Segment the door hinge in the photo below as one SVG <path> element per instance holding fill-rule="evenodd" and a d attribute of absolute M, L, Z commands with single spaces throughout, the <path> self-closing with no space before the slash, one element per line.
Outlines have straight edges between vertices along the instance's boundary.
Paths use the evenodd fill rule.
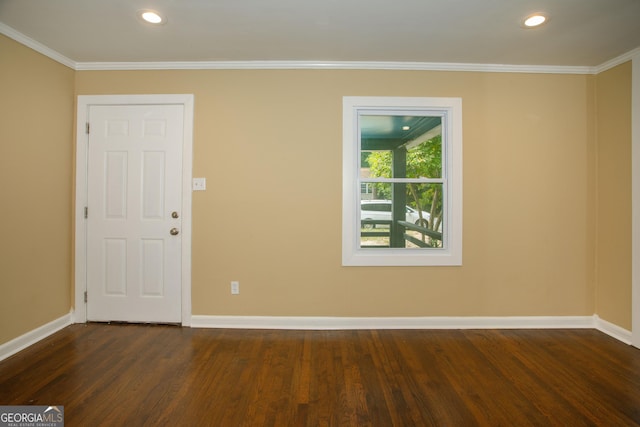
<path fill-rule="evenodd" d="M 88 301 L 88 294 L 86 290 L 84 293 L 84 302 L 87 303 Z"/>
<path fill-rule="evenodd" d="M 88 217 L 88 207 L 84 207 L 84 218 L 87 219 Z"/>
<path fill-rule="evenodd" d="M 86 134 L 89 134 L 90 132 L 90 124 L 88 121 L 86 124 Z"/>

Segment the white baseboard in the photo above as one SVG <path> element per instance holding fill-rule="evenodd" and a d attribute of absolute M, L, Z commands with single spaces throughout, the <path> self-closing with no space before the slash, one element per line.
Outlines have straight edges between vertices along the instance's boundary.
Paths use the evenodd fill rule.
<path fill-rule="evenodd" d="M 0 361 L 1 361 L 30 346 L 60 330 L 72 324 L 72 314 L 70 313 L 61 317 L 16 338 L 4 344 L 0 345 Z"/>
<path fill-rule="evenodd" d="M 203 316 L 193 315 L 191 322 L 191 328 L 221 328 L 322 330 L 384 329 L 520 329 L 595 328 L 594 316 L 536 316 L 514 317 L 289 317 L 267 316 Z"/>
<path fill-rule="evenodd" d="M 563 329 L 596 329 L 626 344 L 632 344 L 632 332 L 602 319 L 598 315 L 586 316 L 527 316 L 505 317 L 315 317 L 259 316 L 204 316 L 193 315 L 191 321 L 191 327 L 196 328 L 264 329 L 319 330 L 391 329 Z"/>
<path fill-rule="evenodd" d="M 620 341 L 630 345 L 632 344 L 632 332 L 625 329 L 600 318 L 598 315 L 594 315 L 595 328 L 604 333 Z"/>
<path fill-rule="evenodd" d="M 264 329 L 318 330 L 396 329 L 563 329 L 596 329 L 626 344 L 632 344 L 632 332 L 602 319 L 597 316 L 530 316 L 508 317 L 322 317 L 270 316 L 216 316 L 194 315 L 191 319 L 191 328 Z M 5 359 L 73 323 L 73 312 L 35 329 L 0 346 L 0 361 Z"/>

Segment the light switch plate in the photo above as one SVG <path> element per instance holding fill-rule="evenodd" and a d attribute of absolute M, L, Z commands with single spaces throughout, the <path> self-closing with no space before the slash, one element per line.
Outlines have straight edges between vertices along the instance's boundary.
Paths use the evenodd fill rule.
<path fill-rule="evenodd" d="M 192 187 L 193 191 L 202 191 L 206 190 L 206 178 L 193 178 L 193 185 Z"/>

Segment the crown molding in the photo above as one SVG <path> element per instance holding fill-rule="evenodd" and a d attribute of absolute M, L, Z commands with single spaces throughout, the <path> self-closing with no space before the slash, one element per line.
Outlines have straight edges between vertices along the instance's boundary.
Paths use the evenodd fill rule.
<path fill-rule="evenodd" d="M 606 71 L 616 66 L 621 64 L 632 60 L 634 56 L 640 54 L 640 46 L 638 48 L 623 54 L 604 63 L 594 68 L 593 74 L 598 74 L 602 72 Z"/>
<path fill-rule="evenodd" d="M 17 31 L 11 27 L 1 22 L 0 23 L 0 33 L 34 50 L 39 53 L 64 65 L 77 71 L 77 63 L 54 50 L 36 41 Z"/>
<path fill-rule="evenodd" d="M 362 70 L 393 70 L 416 71 L 451 71 L 484 72 L 533 73 L 564 74 L 591 74 L 594 67 L 570 66 L 546 66 L 499 64 L 446 63 L 412 62 L 350 61 L 195 61 L 189 62 L 81 62 L 76 65 L 76 70 L 195 70 L 269 70 L 301 69 Z"/>

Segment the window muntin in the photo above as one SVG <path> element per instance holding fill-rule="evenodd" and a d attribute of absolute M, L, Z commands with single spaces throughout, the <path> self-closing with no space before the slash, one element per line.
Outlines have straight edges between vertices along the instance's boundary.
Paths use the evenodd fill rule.
<path fill-rule="evenodd" d="M 456 98 L 399 98 L 345 97 L 344 102 L 343 247 L 343 265 L 461 265 L 461 196 L 462 190 L 461 100 Z"/>

